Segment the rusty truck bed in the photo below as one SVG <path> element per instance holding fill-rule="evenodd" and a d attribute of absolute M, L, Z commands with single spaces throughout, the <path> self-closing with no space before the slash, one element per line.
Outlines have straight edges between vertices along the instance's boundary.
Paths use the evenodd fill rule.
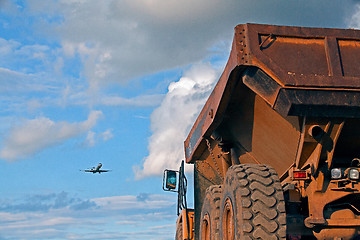
<path fill-rule="evenodd" d="M 223 73 L 193 126 L 185 142 L 185 153 L 187 162 L 192 163 L 197 160 L 207 148 L 205 139 L 209 138 L 212 133 L 223 121 L 225 112 L 234 98 L 238 98 L 242 88 L 236 87 L 240 78 L 242 85 L 249 89 L 262 99 L 264 103 L 270 107 L 283 117 L 293 116 L 328 117 L 336 117 L 349 118 L 360 117 L 360 31 L 356 30 L 293 27 L 252 24 L 245 24 L 235 27 L 235 34 L 229 59 Z M 271 131 L 282 131 L 276 128 Z M 285 165 L 281 170 L 289 167 Z"/>

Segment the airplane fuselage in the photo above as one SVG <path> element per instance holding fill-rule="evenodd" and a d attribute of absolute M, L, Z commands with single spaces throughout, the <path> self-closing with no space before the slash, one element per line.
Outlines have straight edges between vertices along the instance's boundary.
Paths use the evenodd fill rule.
<path fill-rule="evenodd" d="M 112 170 L 103 170 L 99 169 L 103 166 L 102 165 L 100 162 L 97 166 L 90 169 L 84 170 L 80 170 L 83 171 L 88 172 L 92 172 L 93 174 L 97 173 L 101 174 L 99 173 L 111 171 Z"/>

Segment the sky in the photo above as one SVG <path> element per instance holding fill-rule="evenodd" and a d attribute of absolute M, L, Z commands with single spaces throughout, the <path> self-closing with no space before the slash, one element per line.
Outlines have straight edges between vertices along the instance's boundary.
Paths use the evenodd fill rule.
<path fill-rule="evenodd" d="M 1 165 L 0 184 L 0 240 L 87 239 L 174 239 L 176 216 L 176 194 L 162 191 L 162 173 L 164 169 L 177 169 L 184 158 L 183 143 L 192 125 L 220 75 L 228 59 L 234 28 L 237 24 L 254 23 L 311 27 L 360 28 L 360 1 L 350 0 L 276 0 L 272 1 L 264 0 L 106 0 L 102 1 L 90 0 L 0 0 L 0 161 Z M 78 171 L 96 166 L 99 162 L 112 171 L 104 174 L 94 174 Z M 189 182 L 188 199 L 190 207 L 193 201 L 191 164 L 186 169 Z"/>

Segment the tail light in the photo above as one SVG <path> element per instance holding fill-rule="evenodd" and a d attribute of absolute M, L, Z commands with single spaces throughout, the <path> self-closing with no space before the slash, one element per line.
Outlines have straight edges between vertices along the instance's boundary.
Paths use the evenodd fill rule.
<path fill-rule="evenodd" d="M 295 180 L 304 180 L 308 179 L 308 176 L 306 171 L 302 171 L 294 170 L 292 173 L 292 179 Z"/>

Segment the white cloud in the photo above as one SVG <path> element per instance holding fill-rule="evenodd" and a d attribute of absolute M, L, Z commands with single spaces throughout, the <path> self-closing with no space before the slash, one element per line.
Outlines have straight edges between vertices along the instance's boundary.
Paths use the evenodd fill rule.
<path fill-rule="evenodd" d="M 58 194 L 54 193 L 50 194 L 29 196 L 28 201 L 17 199 L 11 199 L 11 201 L 4 201 L 0 198 L 0 237 L 7 239 L 99 239 L 168 239 L 170 235 L 173 235 L 176 218 L 176 195 L 143 194 L 139 194 L 142 196 L 128 195 L 89 199 L 85 200 L 72 197 L 63 192 Z M 89 202 L 93 203 L 92 207 L 80 208 L 73 208 L 77 203 L 81 203 L 85 204 Z M 63 201 L 60 206 L 56 207 L 57 199 L 62 196 Z M 34 212 L 34 208 L 39 209 Z M 165 229 L 164 225 L 169 225 Z M 152 221 L 147 222 L 148 218 Z M 114 225 L 116 229 L 114 232 Z"/>
<path fill-rule="evenodd" d="M 102 139 L 105 141 L 111 140 L 110 139 L 114 136 L 111 129 L 108 129 L 102 133 L 101 134 Z"/>
<path fill-rule="evenodd" d="M 27 32 L 22 34 L 31 35 L 32 42 L 21 39 L 0 39 L 1 66 L 5 69 L 12 70 L 11 75 L 0 70 L 0 81 L 6 82 L 0 86 L 0 91 L 33 91 L 34 85 L 37 91 L 52 91 L 52 95 L 48 95 L 46 100 L 42 99 L 38 101 L 44 106 L 48 105 L 87 104 L 99 103 L 94 98 L 98 89 L 110 83 L 122 83 L 144 75 L 188 65 L 215 56 L 227 56 L 232 38 L 233 28 L 240 23 L 251 22 L 308 26 L 327 26 L 344 27 L 344 15 L 354 8 L 355 3 L 350 0 L 329 3 L 324 0 L 313 0 L 306 3 L 284 0 L 268 1 L 264 0 L 254 1 L 250 0 L 238 1 L 201 0 L 197 1 L 127 0 L 95 1 L 64 0 L 60 1 L 28 1 L 25 7 L 22 3 L 3 1 L 2 9 L 10 18 L 3 24 L 4 28 L 15 29 L 22 23 L 17 17 L 25 18 L 29 16 L 33 19 L 32 24 L 28 25 Z M 161 96 L 140 96 L 128 99 L 114 96 L 101 98 L 101 102 L 107 105 L 156 106 L 161 100 Z M 29 99 L 25 97 L 16 101 L 18 107 Z M 36 36 L 40 36 L 42 44 L 36 44 Z M 19 74 L 34 74 L 14 77 L 14 73 Z M 68 69 L 75 69 L 69 74 Z M 149 97 L 153 101 L 146 101 Z"/>
<path fill-rule="evenodd" d="M 218 71 L 208 64 L 200 64 L 194 66 L 184 74 L 182 78 L 176 82 L 172 82 L 169 86 L 169 90 L 160 106 L 151 114 L 151 125 L 152 135 L 149 140 L 149 154 L 144 160 L 142 167 L 135 167 L 134 170 L 137 178 L 161 174 L 163 170 L 167 168 L 178 169 L 180 161 L 184 159 L 184 148 L 183 143 L 190 129 L 212 89 L 219 75 Z"/>
<path fill-rule="evenodd" d="M 15 49 L 22 45 L 18 42 L 13 40 L 8 40 L 1 38 L 0 39 L 0 51 L 1 55 L 5 55 L 10 54 L 14 51 L 12 50 Z"/>
<path fill-rule="evenodd" d="M 98 111 L 92 111 L 84 122 L 75 123 L 61 122 L 55 122 L 49 119 L 50 118 L 40 117 L 35 119 L 23 120 L 20 124 L 13 126 L 9 133 L 5 138 L 0 153 L 1 158 L 12 161 L 28 157 L 45 149 L 52 146 L 61 144 L 71 138 L 77 137 L 85 133 L 95 126 L 98 119 L 102 116 L 102 112 Z"/>
<path fill-rule="evenodd" d="M 60 63 L 54 64 L 53 57 L 57 55 L 56 51 L 47 45 L 33 44 L 28 44 L 13 40 L 8 40 L 0 38 L 0 51 L 1 55 L 0 62 L 0 108 L 2 112 L 28 112 L 33 113 L 33 111 L 39 109 L 44 106 L 54 106 L 55 99 L 60 97 L 64 82 L 58 80 L 60 75 L 54 72 Z"/>
<path fill-rule="evenodd" d="M 101 207 L 104 210 L 109 211 L 122 210 L 133 209 L 134 211 L 138 209 L 160 209 L 166 206 L 170 206 L 175 204 L 173 196 L 155 195 L 157 194 L 146 194 L 146 198 L 144 199 L 141 197 L 132 195 L 128 195 L 109 197 L 100 198 L 92 199 L 92 201 L 96 203 L 96 205 Z"/>
<path fill-rule="evenodd" d="M 92 131 L 88 131 L 86 138 L 84 142 L 84 146 L 89 147 L 94 147 L 99 140 L 106 141 L 111 140 L 109 139 L 113 138 L 113 134 L 111 129 L 107 129 L 106 131 L 100 133 L 96 133 Z"/>
<path fill-rule="evenodd" d="M 26 219 L 27 218 L 23 215 L 18 213 L 14 213 L 0 212 L 0 223 L 3 222 L 3 223 L 8 222 L 22 221 Z"/>
<path fill-rule="evenodd" d="M 354 13 L 350 18 L 348 21 L 349 21 L 348 26 L 350 28 L 355 28 L 359 29 L 360 27 L 360 3 L 358 3 L 354 8 Z"/>
<path fill-rule="evenodd" d="M 224 39 L 228 44 L 217 52 L 221 54 L 227 54 L 228 47 L 232 39 L 233 28 L 240 23 L 251 22 L 308 26 L 343 26 L 343 20 L 344 12 L 350 10 L 354 4 L 351 0 L 330 3 L 325 0 L 314 0 L 306 3 L 283 0 L 269 1 L 265 0 L 255 1 L 249 0 L 239 1 L 199 0 L 195 2 L 190 0 L 176 1 L 148 0 L 74 1 L 32 1 L 28 3 L 32 16 L 38 16 L 44 13 L 51 20 L 47 23 L 43 20 L 35 23 L 40 33 L 53 36 L 60 36 L 60 40 L 65 55 L 69 57 L 79 54 L 84 64 L 84 72 L 90 83 L 90 88 L 96 88 L 108 82 L 123 82 L 147 74 L 186 65 L 203 59 L 214 53 L 209 50 Z M 61 19 L 56 21 L 52 19 Z"/>
<path fill-rule="evenodd" d="M 116 96 L 104 96 L 99 103 L 105 106 L 132 106 L 145 107 L 149 107 L 158 106 L 161 102 L 165 95 L 159 94 L 156 95 L 145 95 L 139 96 L 132 98 L 124 98 Z"/>
<path fill-rule="evenodd" d="M 11 69 L 1 68 L 0 66 L 0 80 L 1 84 L 0 88 L 0 92 L 4 94 L 5 93 L 7 94 L 9 91 L 24 92 L 40 90 L 39 85 L 35 84 L 29 84 L 29 82 L 34 83 L 31 75 L 26 74 L 10 70 Z M 46 90 L 45 86 L 43 89 Z"/>
<path fill-rule="evenodd" d="M 92 147 L 95 145 L 95 137 L 96 133 L 92 131 L 89 131 L 86 138 L 86 144 L 87 146 Z"/>

